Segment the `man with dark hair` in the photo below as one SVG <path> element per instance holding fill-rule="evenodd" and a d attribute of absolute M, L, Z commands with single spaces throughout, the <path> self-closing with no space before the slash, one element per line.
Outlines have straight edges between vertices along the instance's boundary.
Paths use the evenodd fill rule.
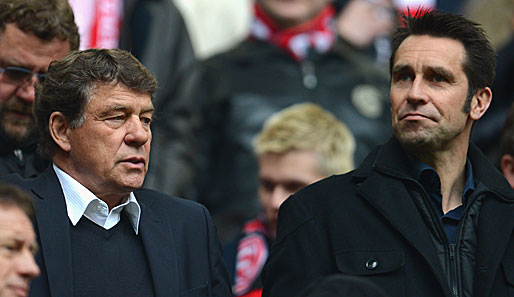
<path fill-rule="evenodd" d="M 36 237 L 32 225 L 31 219 L 34 213 L 33 199 L 29 194 L 12 185 L 8 185 L 0 183 L 0 297 L 4 297 L 27 296 L 30 282 L 33 278 L 38 276 L 40 272 L 38 267 L 34 259 L 34 255 L 37 249 Z"/>
<path fill-rule="evenodd" d="M 79 43 L 79 36 L 77 27 L 74 22 L 74 15 L 66 0 L 0 0 L 0 177 L 12 173 L 17 173 L 25 177 L 34 177 L 45 169 L 49 163 L 37 153 L 37 131 L 33 117 L 32 110 L 35 83 L 44 79 L 49 63 L 54 60 L 62 58 L 68 51 L 78 49 Z"/>
<path fill-rule="evenodd" d="M 387 143 L 376 148 L 355 171 L 326 179 L 302 190 L 283 203 L 279 212 L 277 237 L 262 275 L 264 286 L 263 296 L 295 296 L 304 286 L 318 277 L 338 273 L 364 276 L 392 296 L 499 297 L 512 295 L 514 268 L 514 193 L 501 175 L 469 139 L 473 123 L 481 118 L 488 108 L 492 98 L 491 85 L 494 79 L 495 55 L 483 31 L 478 25 L 459 16 L 435 11 L 424 11 L 413 16 L 405 16 L 403 25 L 394 35 L 391 62 L 390 100 L 394 135 Z"/>
<path fill-rule="evenodd" d="M 156 81 L 143 65 L 129 53 L 122 50 L 93 49 L 80 52 L 72 52 L 64 58 L 51 64 L 44 83 L 38 86 L 34 112 L 41 137 L 40 143 L 42 151 L 51 157 L 53 164 L 36 179 L 23 180 L 11 175 L 10 181 L 33 193 L 38 203 L 35 225 L 41 249 L 36 258 L 42 270 L 42 276 L 33 282 L 34 296 L 178 296 L 184 293 L 188 296 L 230 296 L 230 286 L 214 226 L 206 209 L 195 202 L 174 198 L 151 190 L 141 189 L 148 167 L 152 134 L 150 126 L 155 111 L 151 99 L 157 88 Z"/>

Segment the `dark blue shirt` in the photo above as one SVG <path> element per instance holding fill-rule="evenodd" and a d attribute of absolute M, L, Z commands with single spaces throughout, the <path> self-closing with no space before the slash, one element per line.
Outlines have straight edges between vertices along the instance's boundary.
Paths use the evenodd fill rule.
<path fill-rule="evenodd" d="M 442 199 L 440 178 L 437 172 L 431 167 L 420 161 L 412 156 L 413 169 L 414 169 L 418 180 L 430 196 L 432 204 L 442 223 L 445 232 L 450 243 L 454 243 L 458 227 L 459 222 L 464 212 L 468 198 L 475 189 L 472 166 L 468 157 L 465 169 L 466 181 L 462 195 L 462 204 L 456 208 L 444 214 L 442 210 Z"/>

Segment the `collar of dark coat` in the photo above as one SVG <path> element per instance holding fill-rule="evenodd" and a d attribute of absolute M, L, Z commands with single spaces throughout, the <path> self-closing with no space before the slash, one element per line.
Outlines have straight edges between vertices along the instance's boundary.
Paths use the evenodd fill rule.
<path fill-rule="evenodd" d="M 397 139 L 393 136 L 388 142 L 381 146 L 375 148 L 367 157 L 359 168 L 354 172 L 352 176 L 357 182 L 365 179 L 370 176 L 374 170 L 378 170 L 387 174 L 401 178 L 406 178 L 417 179 L 413 176 L 402 147 Z M 492 164 L 482 152 L 471 142 L 468 151 L 468 156 L 471 161 L 473 168 L 475 181 L 476 185 L 482 185 L 487 189 L 497 194 L 498 197 L 504 200 L 514 202 L 514 193 L 503 176 Z"/>

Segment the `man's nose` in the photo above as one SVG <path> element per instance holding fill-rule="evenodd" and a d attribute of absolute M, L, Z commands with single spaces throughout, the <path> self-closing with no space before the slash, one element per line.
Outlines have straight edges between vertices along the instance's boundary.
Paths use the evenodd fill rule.
<path fill-rule="evenodd" d="M 29 81 L 25 81 L 17 87 L 16 96 L 30 103 L 34 102 L 35 98 L 35 84 L 37 80 L 38 79 L 34 76 L 33 75 Z"/>
<path fill-rule="evenodd" d="M 420 79 L 416 78 L 412 83 L 409 90 L 407 99 L 411 104 L 424 104 L 428 102 L 429 101 L 429 97 L 426 91 L 426 86 L 424 82 Z"/>
<path fill-rule="evenodd" d="M 40 275 L 40 270 L 36 262 L 35 261 L 34 256 L 31 251 L 27 249 L 27 250 L 23 251 L 21 255 L 18 263 L 17 272 L 23 277 L 31 279 L 36 277 Z"/>
<path fill-rule="evenodd" d="M 133 115 L 127 122 L 127 129 L 125 137 L 125 141 L 128 145 L 139 146 L 145 144 L 150 138 L 151 132 L 150 127 L 145 124 L 140 120 L 139 116 Z"/>
<path fill-rule="evenodd" d="M 273 208 L 277 210 L 277 212 L 279 208 L 282 203 L 292 194 L 294 194 L 287 191 L 282 187 L 280 186 L 276 186 L 272 194 L 272 195 L 271 199 Z"/>

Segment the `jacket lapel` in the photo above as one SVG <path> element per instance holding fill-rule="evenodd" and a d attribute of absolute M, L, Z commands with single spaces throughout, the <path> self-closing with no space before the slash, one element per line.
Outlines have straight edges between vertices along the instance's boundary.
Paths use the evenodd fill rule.
<path fill-rule="evenodd" d="M 430 237 L 429 233 L 424 231 L 426 228 L 421 216 L 415 204 L 409 194 L 404 187 L 399 187 L 394 185 L 398 181 L 392 181 L 389 183 L 382 178 L 379 181 L 372 177 L 361 185 L 359 193 L 375 207 L 405 238 L 409 242 L 419 251 L 431 268 L 434 275 L 437 279 L 448 296 L 451 295 L 448 289 L 447 281 L 444 277 L 445 273 L 441 266 L 440 261 L 436 253 L 436 249 Z"/>
<path fill-rule="evenodd" d="M 141 206 L 140 233 L 147 256 L 149 264 L 155 291 L 156 297 L 179 296 L 179 284 L 178 286 L 179 274 L 177 256 L 171 228 L 162 209 L 152 202 L 148 203 L 151 197 L 147 197 L 141 192 L 135 192 L 136 197 Z"/>
<path fill-rule="evenodd" d="M 366 177 L 359 187 L 359 194 L 368 201 L 390 222 L 392 226 L 398 230 L 409 243 L 416 248 L 425 259 L 442 288 L 447 296 L 451 296 L 443 268 L 440 263 L 437 251 L 428 232 L 425 232 L 426 227 L 418 208 L 412 198 L 412 194 L 408 192 L 403 182 L 399 181 L 399 178 L 409 176 L 409 170 L 405 167 L 406 161 L 401 154 L 402 150 L 394 138 L 382 147 L 377 153 L 376 159 L 364 161 L 373 163 L 360 168 L 368 168 L 365 170 L 358 170 L 353 174 L 356 179 Z M 380 172 L 387 172 L 387 175 L 377 172 L 377 168 Z"/>
<path fill-rule="evenodd" d="M 42 253 L 39 253 L 38 258 L 42 254 L 44 266 L 45 267 L 51 296 L 73 296 L 73 286 L 71 254 L 71 248 L 69 224 L 64 196 L 59 182 L 51 165 L 42 175 L 34 180 L 32 190 L 37 197 L 36 226 L 41 246 Z"/>

